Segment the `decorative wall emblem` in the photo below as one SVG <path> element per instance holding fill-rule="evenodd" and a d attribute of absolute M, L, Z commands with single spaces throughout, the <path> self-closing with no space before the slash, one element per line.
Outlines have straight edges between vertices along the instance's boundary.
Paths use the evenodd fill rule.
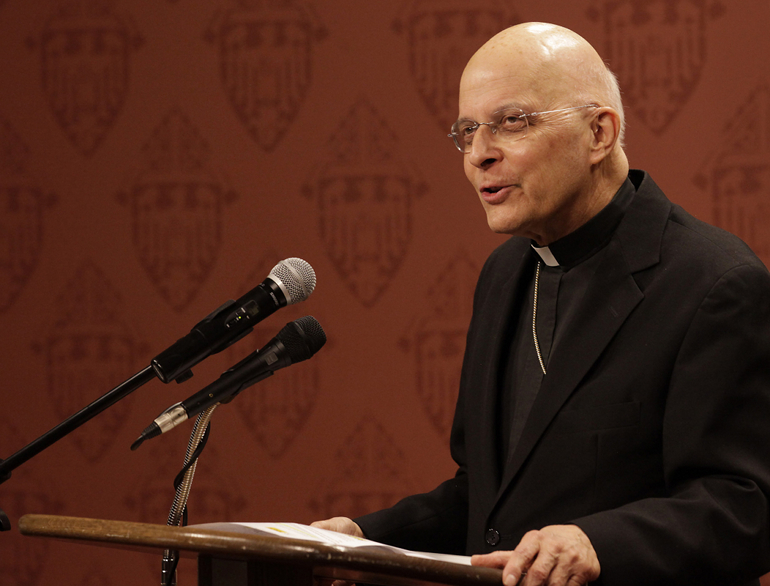
<path fill-rule="evenodd" d="M 7 310 L 13 303 L 32 274 L 39 258 L 43 239 L 43 216 L 44 208 L 51 206 L 55 200 L 54 195 L 46 194 L 25 175 L 25 167 L 28 151 L 27 147 L 8 122 L 0 117 L 0 312 Z"/>
<path fill-rule="evenodd" d="M 16 586 L 34 586 L 40 582 L 40 578 L 46 566 L 50 543 L 46 540 L 31 539 L 18 533 L 18 518 L 23 514 L 29 513 L 62 514 L 63 504 L 55 497 L 50 496 L 57 494 L 52 479 L 41 478 L 29 464 L 14 472 L 11 478 L 0 486 L 0 507 L 10 518 L 14 528 L 12 532 L 2 533 L 2 584 L 12 584 Z M 3 457 L 7 457 L 21 448 L 31 439 L 23 440 L 7 417 L 0 429 L 0 447 Z"/>
<path fill-rule="evenodd" d="M 329 478 L 316 492 L 309 505 L 313 513 L 319 518 L 326 518 L 336 515 L 354 517 L 391 506 L 398 500 L 412 493 L 410 483 L 403 477 L 404 461 L 403 454 L 379 422 L 372 417 L 364 418 L 334 455 L 333 471 Z"/>
<path fill-rule="evenodd" d="M 409 69 L 425 106 L 443 130 L 447 131 L 456 119 L 458 110 L 458 91 L 461 74 L 471 56 L 493 35 L 518 22 L 512 8 L 501 0 L 412 0 L 410 6 L 401 12 L 406 15 L 394 21 L 394 30 L 406 37 L 409 50 Z"/>
<path fill-rule="evenodd" d="M 474 288 L 480 269 L 463 254 L 459 254 L 442 271 L 425 296 L 430 302 L 428 311 L 420 311 L 420 316 L 410 330 L 399 342 L 403 350 L 411 354 L 414 359 L 417 392 L 430 422 L 437 431 L 448 440 L 454 415 L 459 386 L 467 330 L 471 318 Z"/>
<path fill-rule="evenodd" d="M 140 262 L 163 298 L 177 311 L 181 311 L 190 303 L 213 268 L 218 257 L 221 241 L 223 206 L 235 200 L 236 194 L 227 187 L 225 180 L 209 168 L 210 148 L 187 117 L 175 108 L 161 122 L 143 148 L 142 155 L 144 168 L 135 176 L 127 192 L 119 194 L 119 201 L 130 206 L 132 219 L 133 241 Z"/>
<path fill-rule="evenodd" d="M 266 151 L 272 151 L 280 141 L 304 102 L 312 79 L 312 52 L 315 45 L 326 36 L 326 32 L 315 17 L 309 5 L 301 0 L 237 0 L 237 7 L 217 13 L 205 36 L 211 42 L 215 44 L 219 54 L 221 82 L 229 101 L 246 129 L 259 146 Z"/>
<path fill-rule="evenodd" d="M 78 151 L 87 156 L 91 156 L 114 124 L 124 104 L 128 92 L 130 55 L 143 43 L 141 36 L 133 29 L 129 18 L 117 15 L 113 8 L 113 2 L 108 0 L 77 0 L 59 3 L 57 12 L 44 24 L 39 41 L 42 63 L 43 91 L 56 120 Z M 32 46 L 38 45 L 38 41 L 31 41 Z"/>
<path fill-rule="evenodd" d="M 44 354 L 48 378 L 48 390 L 57 419 L 64 420 L 134 374 L 138 358 L 146 352 L 144 345 L 130 329 L 121 314 L 122 299 L 101 270 L 90 262 L 85 262 L 75 272 L 74 276 L 54 302 L 53 315 L 58 317 L 42 340 L 35 345 L 35 349 Z M 70 437 L 87 461 L 96 461 L 104 455 L 113 443 L 117 432 L 125 423 L 131 400 L 130 396 L 109 408 L 89 422 L 87 431 L 78 431 Z"/>
<path fill-rule="evenodd" d="M 746 101 L 736 110 L 722 131 L 720 147 L 703 165 L 703 171 L 695 177 L 695 183 L 710 194 L 713 208 L 713 222 L 743 239 L 766 264 L 770 265 L 770 178 L 770 87 L 765 83 L 754 90 Z"/>
<path fill-rule="evenodd" d="M 367 100 L 360 99 L 342 119 L 327 148 L 328 156 L 302 187 L 305 194 L 317 202 L 320 238 L 334 266 L 353 295 L 366 307 L 373 306 L 395 276 L 406 255 L 412 236 L 412 201 L 426 190 L 415 169 L 398 159 L 398 139 Z"/>
<path fill-rule="evenodd" d="M 602 22 L 606 37 L 605 59 L 619 79 L 626 106 L 630 114 L 637 117 L 656 134 L 661 134 L 678 114 L 698 84 L 707 54 L 706 22 L 723 14 L 725 9 L 719 0 L 596 0 L 587 13 L 591 19 Z"/>
<path fill-rule="evenodd" d="M 299 436 L 315 406 L 320 389 L 321 369 L 325 354 L 330 351 L 328 342 L 323 349 L 309 360 L 278 371 L 272 376 L 243 391 L 225 408 L 236 409 L 253 438 L 275 459 L 280 458 L 295 439 Z M 248 337 L 222 352 L 224 370 L 231 367 L 252 352 L 261 348 L 278 333 L 285 324 L 306 315 L 312 315 L 312 299 L 297 305 L 290 305 L 256 327 Z M 242 285 L 241 290 L 244 294 L 258 284 L 283 257 L 269 252 Z"/>

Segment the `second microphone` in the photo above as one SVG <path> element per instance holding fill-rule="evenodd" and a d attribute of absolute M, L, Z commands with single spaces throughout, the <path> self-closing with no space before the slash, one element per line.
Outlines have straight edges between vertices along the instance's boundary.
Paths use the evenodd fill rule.
<path fill-rule="evenodd" d="M 261 349 L 252 353 L 226 371 L 214 382 L 185 400 L 172 406 L 159 415 L 142 433 L 130 448 L 136 450 L 143 441 L 164 433 L 215 404 L 229 401 L 244 389 L 270 376 L 277 370 L 312 357 L 326 342 L 326 335 L 319 322 L 313 316 L 305 316 L 285 325 L 277 335 Z"/>

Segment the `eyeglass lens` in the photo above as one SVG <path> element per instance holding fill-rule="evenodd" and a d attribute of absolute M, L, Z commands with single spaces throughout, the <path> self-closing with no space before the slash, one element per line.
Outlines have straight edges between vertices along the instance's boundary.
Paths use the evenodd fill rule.
<path fill-rule="evenodd" d="M 489 126 L 491 132 L 506 140 L 517 140 L 524 137 L 528 128 L 527 116 L 521 109 L 508 109 L 500 112 L 497 121 L 481 123 L 469 120 L 458 121 L 452 126 L 450 135 L 459 151 L 469 153 L 472 145 L 473 139 L 480 126 Z"/>

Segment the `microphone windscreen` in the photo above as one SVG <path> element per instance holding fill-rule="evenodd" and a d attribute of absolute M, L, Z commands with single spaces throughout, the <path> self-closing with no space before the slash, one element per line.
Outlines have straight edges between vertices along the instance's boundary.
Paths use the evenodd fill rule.
<path fill-rule="evenodd" d="M 315 272 L 309 263 L 299 258 L 288 258 L 278 263 L 267 276 L 277 284 L 284 294 L 288 306 L 289 305 L 303 301 L 313 292 L 316 284 L 316 277 Z"/>
<path fill-rule="evenodd" d="M 311 354 L 315 354 L 326 343 L 327 339 L 325 332 L 319 322 L 313 316 L 304 316 L 294 321 L 300 329 L 306 334 L 308 345 L 310 348 Z"/>
<path fill-rule="evenodd" d="M 285 347 L 292 364 L 309 359 L 326 343 L 326 335 L 322 328 L 316 319 L 311 316 L 306 316 L 287 324 L 278 334 L 276 337 Z"/>

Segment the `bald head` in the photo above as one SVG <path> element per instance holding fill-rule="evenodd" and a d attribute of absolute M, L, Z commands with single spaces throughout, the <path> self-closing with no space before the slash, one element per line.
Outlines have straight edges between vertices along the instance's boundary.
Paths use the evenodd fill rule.
<path fill-rule="evenodd" d="M 458 121 L 452 136 L 462 137 L 465 174 L 474 186 L 486 212 L 489 225 L 494 231 L 528 237 L 542 245 L 555 241 L 584 224 L 607 204 L 627 178 L 628 162 L 622 147 L 622 107 L 616 81 L 592 46 L 577 34 L 562 27 L 541 23 L 528 23 L 506 29 L 488 41 L 470 60 L 461 78 Z"/>
<path fill-rule="evenodd" d="M 543 110 L 575 104 L 594 103 L 609 106 L 618 112 L 621 120 L 621 135 L 618 145 L 622 144 L 624 125 L 623 109 L 617 80 L 593 47 L 579 35 L 566 28 L 546 23 L 524 23 L 504 30 L 493 37 L 477 51 L 466 66 L 461 83 L 461 89 L 476 84 L 484 78 L 498 75 L 501 70 L 509 70 L 512 77 L 517 77 L 525 97 L 532 102 L 531 107 Z"/>

